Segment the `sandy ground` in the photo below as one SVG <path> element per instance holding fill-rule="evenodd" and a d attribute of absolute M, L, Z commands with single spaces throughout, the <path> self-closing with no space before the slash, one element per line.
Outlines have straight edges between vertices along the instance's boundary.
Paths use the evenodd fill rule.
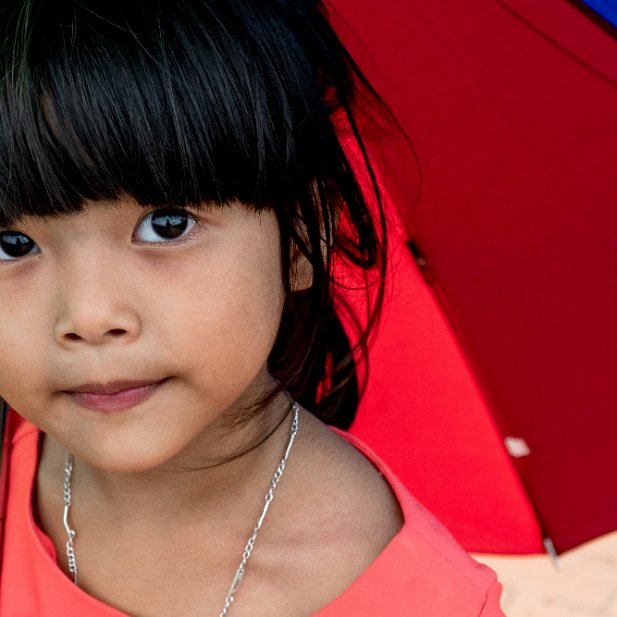
<path fill-rule="evenodd" d="M 548 557 L 502 557 L 475 555 L 477 560 L 487 564 L 495 570 L 504 587 L 502 605 L 507 617 L 617 617 L 617 533 L 613 533 L 559 557 L 558 571 Z"/>

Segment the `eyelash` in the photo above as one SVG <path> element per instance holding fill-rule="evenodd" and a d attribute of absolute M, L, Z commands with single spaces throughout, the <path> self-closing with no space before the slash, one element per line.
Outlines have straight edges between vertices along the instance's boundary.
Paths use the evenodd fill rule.
<path fill-rule="evenodd" d="M 186 210 L 179 208 L 159 208 L 148 213 L 140 219 L 133 232 L 133 238 L 141 244 L 150 244 L 159 245 L 184 241 L 188 237 L 201 225 L 200 221 Z M 40 249 L 32 239 L 24 233 L 16 230 L 5 230 L 0 232 L 0 261 L 11 262 L 18 261 L 26 257 L 39 253 Z M 157 218 L 162 219 L 167 218 L 167 225 L 159 225 L 159 231 L 165 229 L 173 235 L 166 238 L 157 233 L 152 222 Z M 150 235 L 147 239 L 139 238 L 140 228 L 149 222 L 153 226 L 145 232 Z M 19 248 L 25 248 L 29 246 L 27 252 L 15 255 L 9 253 L 4 249 Z"/>
<path fill-rule="evenodd" d="M 1 232 L 0 233 L 0 261 L 16 261 L 22 258 L 38 253 L 40 250 L 36 244 L 25 234 L 21 232 L 12 230 L 6 230 Z M 31 245 L 28 252 L 17 255 L 11 255 L 6 252 L 5 249 L 10 247 L 15 248 L 23 248 L 28 245 Z M 19 241 L 10 242 L 9 238 L 16 240 L 20 237 Z"/>
<path fill-rule="evenodd" d="M 185 210 L 177 208 L 166 208 L 164 209 L 158 209 L 148 213 L 139 221 L 133 233 L 133 237 L 140 242 L 147 244 L 164 244 L 182 241 L 191 235 L 192 231 L 201 224 L 192 214 Z M 141 226 L 149 221 L 152 224 L 153 219 L 167 217 L 168 221 L 165 229 L 172 232 L 178 232 L 178 235 L 170 238 L 164 238 L 159 235 L 159 239 L 141 240 L 136 236 Z M 185 218 L 187 227 L 183 226 L 179 219 Z M 157 236 L 157 232 L 153 228 L 148 231 Z"/>

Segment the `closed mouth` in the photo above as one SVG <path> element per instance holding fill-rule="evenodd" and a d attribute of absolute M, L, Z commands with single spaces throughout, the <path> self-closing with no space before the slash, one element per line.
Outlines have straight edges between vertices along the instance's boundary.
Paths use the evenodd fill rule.
<path fill-rule="evenodd" d="M 81 407 L 100 412 L 108 412 L 123 411 L 134 407 L 147 400 L 162 384 L 166 382 L 169 378 L 159 380 L 117 381 L 102 383 L 88 383 L 63 391 L 75 403 Z"/>
<path fill-rule="evenodd" d="M 89 383 L 65 390 L 68 393 L 79 393 L 99 395 L 115 395 L 130 390 L 142 388 L 162 383 L 165 379 L 161 380 L 120 381 L 102 383 Z"/>

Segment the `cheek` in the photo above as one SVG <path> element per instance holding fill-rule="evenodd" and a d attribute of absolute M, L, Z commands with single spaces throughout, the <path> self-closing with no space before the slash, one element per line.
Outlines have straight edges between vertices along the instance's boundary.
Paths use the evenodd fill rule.
<path fill-rule="evenodd" d="M 255 256 L 242 255 L 232 258 L 228 255 L 218 263 L 209 262 L 210 267 L 194 273 L 190 284 L 184 287 L 185 298 L 183 302 L 182 323 L 175 323 L 180 331 L 184 331 L 186 343 L 182 353 L 187 360 L 194 359 L 191 364 L 195 378 L 211 391 L 216 383 L 223 390 L 225 385 L 232 386 L 234 382 L 239 385 L 253 379 L 265 366 L 279 328 L 284 299 L 284 291 L 278 261 L 269 256 L 265 260 Z"/>
<path fill-rule="evenodd" d="M 199 325 L 201 342 L 215 354 L 222 370 L 240 369 L 244 366 L 262 366 L 266 361 L 274 342 L 279 328 L 284 296 L 282 285 L 278 276 L 264 277 L 264 273 L 248 272 L 240 273 L 232 271 L 225 282 L 208 299 L 207 306 L 201 307 L 202 312 L 194 317 Z"/>
<path fill-rule="evenodd" d="M 32 414 L 36 415 L 36 409 L 45 407 L 42 401 L 46 380 L 47 352 L 48 348 L 43 324 L 44 318 L 41 314 L 29 315 L 26 311 L 14 319 L 4 311 L 0 320 L 0 395 L 12 406 L 26 416 Z M 29 418 L 35 422 L 37 418 Z"/>

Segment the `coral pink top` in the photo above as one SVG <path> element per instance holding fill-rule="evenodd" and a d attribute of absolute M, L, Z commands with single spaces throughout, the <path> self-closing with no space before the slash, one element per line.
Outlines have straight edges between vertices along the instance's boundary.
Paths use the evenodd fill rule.
<path fill-rule="evenodd" d="M 499 605 L 501 587 L 490 569 L 475 562 L 457 545 L 450 535 L 408 492 L 400 482 L 368 448 L 349 435 L 341 432 L 342 436 L 367 457 L 381 472 L 397 497 L 404 516 L 404 525 L 380 555 L 349 588 L 332 602 L 316 613 L 314 617 L 382 617 L 444 617 L 454 615 L 458 617 L 504 617 Z M 124 613 L 92 597 L 74 585 L 57 565 L 55 549 L 51 541 L 35 523 L 32 510 L 34 477 L 36 473 L 39 431 L 23 420 L 17 419 L 11 442 L 9 485 L 0 592 L 0 616 L 9 617 L 128 617 Z"/>

